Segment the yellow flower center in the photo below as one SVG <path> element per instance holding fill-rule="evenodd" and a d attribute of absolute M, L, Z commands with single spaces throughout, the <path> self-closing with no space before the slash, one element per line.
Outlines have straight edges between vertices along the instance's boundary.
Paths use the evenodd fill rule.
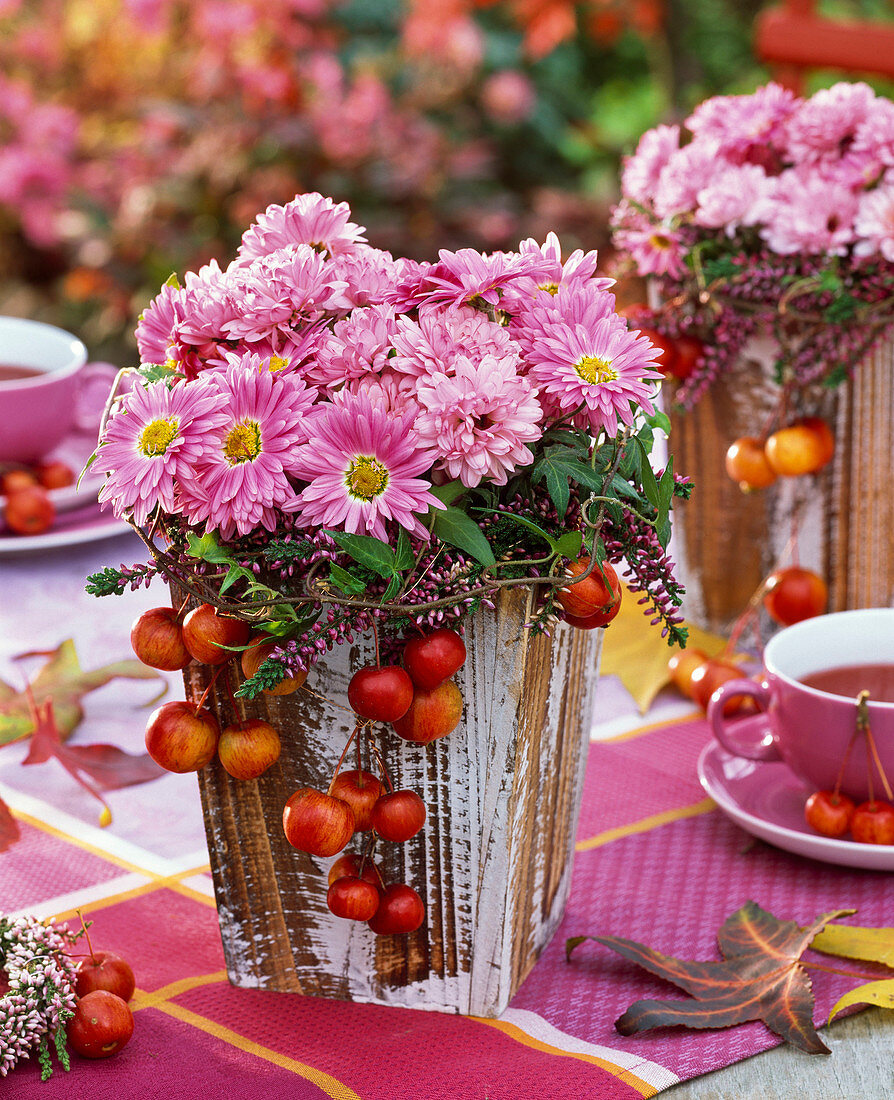
<path fill-rule="evenodd" d="M 584 356 L 575 365 L 575 370 L 582 379 L 588 383 L 596 385 L 615 380 L 619 377 L 618 372 L 610 366 L 612 361 L 592 356 Z"/>
<path fill-rule="evenodd" d="M 389 482 L 389 475 L 385 466 L 373 457 L 360 455 L 354 457 L 345 475 L 345 480 L 349 493 L 356 498 L 370 500 L 383 492 Z"/>
<path fill-rule="evenodd" d="M 559 284 L 554 282 L 542 284 L 537 285 L 539 290 L 545 290 L 553 296 L 557 295 L 559 288 Z"/>
<path fill-rule="evenodd" d="M 147 457 L 153 457 L 165 454 L 167 449 L 179 433 L 179 418 L 172 417 L 167 419 L 157 419 L 152 421 L 144 428 L 139 437 L 138 446 L 143 455 Z"/>
<path fill-rule="evenodd" d="M 269 371 L 274 373 L 283 370 L 288 364 L 288 359 L 279 356 L 271 355 L 269 362 Z"/>
<path fill-rule="evenodd" d="M 255 421 L 247 420 L 237 424 L 229 431 L 224 440 L 223 451 L 224 456 L 231 466 L 247 461 L 253 461 L 261 451 L 261 440 L 260 425 Z"/>
<path fill-rule="evenodd" d="M 664 250 L 671 247 L 671 240 L 666 236 L 658 234 L 654 234 L 649 237 L 649 243 L 655 248 Z"/>

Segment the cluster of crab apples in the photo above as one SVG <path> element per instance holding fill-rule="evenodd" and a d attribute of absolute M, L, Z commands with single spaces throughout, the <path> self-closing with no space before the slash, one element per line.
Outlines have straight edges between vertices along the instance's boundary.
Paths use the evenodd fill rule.
<path fill-rule="evenodd" d="M 733 442 L 726 452 L 725 465 L 727 474 L 746 492 L 768 487 L 781 476 L 794 477 L 817 472 L 827 465 L 834 456 L 835 443 L 833 434 L 827 423 L 818 416 L 800 418 L 770 434 L 764 439 L 752 436 L 743 436 Z"/>
<path fill-rule="evenodd" d="M 377 935 L 414 932 L 425 918 L 421 896 L 407 883 L 386 883 L 373 855 L 379 839 L 402 844 L 422 830 L 427 814 L 421 797 L 413 790 L 395 790 L 380 753 L 369 733 L 374 723 L 387 723 L 400 738 L 423 746 L 454 731 L 462 716 L 463 698 L 452 677 L 466 661 L 466 647 L 460 634 L 444 627 L 408 640 L 397 665 L 367 665 L 354 673 L 348 685 L 348 700 L 357 720 L 326 791 L 303 787 L 289 797 L 282 812 L 285 838 L 296 849 L 322 859 L 339 854 L 358 833 L 365 838 L 362 853 L 345 853 L 329 871 L 328 907 L 337 917 L 366 922 Z M 256 779 L 275 763 L 281 752 L 281 736 L 269 721 L 248 716 L 221 728 L 214 714 L 203 705 L 211 685 L 201 700 L 166 702 L 150 715 L 145 738 L 148 753 L 162 767 L 173 772 L 196 771 L 210 763 L 216 752 L 225 771 L 238 780 Z M 278 643 L 274 637 L 253 635 L 245 622 L 222 615 L 206 602 L 185 615 L 166 607 L 150 609 L 137 619 L 130 635 L 135 654 L 147 665 L 169 671 L 186 668 L 193 660 L 219 668 L 229 691 L 229 662 L 238 654 L 244 676 L 252 676 Z M 265 689 L 266 694 L 281 695 L 296 691 L 304 684 L 305 673 Z M 360 767 L 363 740 L 380 775 Z M 357 768 L 339 770 L 353 742 L 357 747 Z"/>

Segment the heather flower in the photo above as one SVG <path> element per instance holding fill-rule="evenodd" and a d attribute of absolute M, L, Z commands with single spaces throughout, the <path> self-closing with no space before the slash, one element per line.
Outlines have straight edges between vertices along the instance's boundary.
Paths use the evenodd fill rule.
<path fill-rule="evenodd" d="M 283 510 L 297 512 L 301 524 L 338 528 L 353 533 L 369 534 L 387 541 L 386 523 L 392 520 L 418 537 L 428 539 L 428 532 L 414 514 L 444 507 L 431 492 L 429 482 L 417 476 L 430 468 L 435 455 L 421 445 L 414 427 L 415 412 L 398 417 L 371 402 L 362 392 L 325 406 L 307 422 L 308 441 L 295 450 L 293 468 L 298 477 L 309 483 Z"/>
<path fill-rule="evenodd" d="M 527 376 L 545 398 L 554 401 L 565 416 L 585 404 L 579 419 L 594 432 L 605 430 L 608 435 L 615 436 L 621 422 L 628 425 L 633 423 L 631 404 L 651 413 L 653 409 L 650 398 L 655 393 L 651 381 L 660 377 L 661 373 L 652 369 L 653 361 L 661 352 L 636 331 L 628 330 L 625 320 L 614 313 L 608 313 L 591 324 L 569 323 L 560 316 L 541 317 L 541 330 L 531 329 L 525 334 L 529 347 L 526 358 L 530 365 Z"/>
<path fill-rule="evenodd" d="M 204 388 L 211 396 L 221 415 L 193 469 L 181 476 L 179 505 L 192 524 L 205 524 L 208 530 L 219 529 L 223 538 L 247 534 L 260 526 L 273 531 L 276 525 L 276 509 L 294 498 L 294 491 L 286 475 L 295 471 L 295 448 L 306 439 L 307 416 L 316 396 L 295 373 L 275 373 L 257 355 L 247 354 L 241 361 L 221 371 L 209 372 L 186 389 Z"/>
<path fill-rule="evenodd" d="M 894 173 L 889 173 L 882 185 L 861 197 L 855 221 L 855 233 L 858 239 L 854 252 L 859 255 L 879 254 L 888 261 L 894 263 Z"/>
<path fill-rule="evenodd" d="M 303 244 L 326 256 L 352 252 L 357 245 L 365 241 L 363 227 L 349 221 L 351 212 L 347 203 L 338 203 L 317 193 L 301 194 L 284 206 L 271 204 L 243 235 L 242 242 L 237 254 L 240 261 L 248 262 L 281 249 Z"/>
<path fill-rule="evenodd" d="M 671 157 L 679 148 L 680 130 L 678 126 L 659 125 L 642 136 L 633 155 L 625 159 L 622 174 L 622 191 L 627 198 L 643 205 L 650 205 L 656 191 L 661 172 Z"/>
<path fill-rule="evenodd" d="M 150 513 L 159 504 L 164 512 L 176 513 L 175 480 L 191 474 L 203 455 L 211 433 L 224 422 L 217 396 L 199 384 L 180 384 L 169 387 L 162 381 L 145 386 L 138 386 L 126 395 L 120 407 L 109 420 L 101 436 L 92 469 L 107 476 L 98 496 L 104 506 L 110 504 L 118 517 L 131 510 L 135 524 L 144 525 Z"/>
<path fill-rule="evenodd" d="M 464 357 L 456 360 L 452 374 L 435 373 L 419 380 L 416 394 L 421 409 L 414 424 L 421 440 L 439 455 L 438 467 L 471 488 L 486 478 L 502 486 L 514 468 L 529 464 L 534 457 L 525 444 L 540 438 L 542 411 L 532 384 L 518 374 L 515 357 L 500 358 L 488 354 L 477 361 Z"/>

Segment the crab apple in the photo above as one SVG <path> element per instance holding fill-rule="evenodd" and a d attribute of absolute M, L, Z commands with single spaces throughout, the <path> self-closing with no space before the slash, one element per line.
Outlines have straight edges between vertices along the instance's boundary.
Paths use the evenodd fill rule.
<path fill-rule="evenodd" d="M 77 1053 L 85 1057 L 97 1059 L 109 1057 L 123 1048 L 131 1038 L 134 1026 L 133 1013 L 122 998 L 104 989 L 97 989 L 80 998 L 75 1007 L 74 1017 L 66 1024 L 67 1042 Z"/>
<path fill-rule="evenodd" d="M 840 792 L 823 790 L 814 792 L 807 800 L 805 806 L 805 820 L 815 831 L 826 837 L 839 837 L 844 835 L 849 829 L 855 805 L 852 799 Z"/>
<path fill-rule="evenodd" d="M 828 589 L 824 580 L 814 572 L 797 566 L 776 569 L 766 580 L 763 603 L 770 617 L 780 625 L 787 626 L 821 614 L 825 611 L 828 599 Z"/>
<path fill-rule="evenodd" d="M 708 654 L 697 648 L 688 648 L 674 653 L 668 660 L 668 672 L 672 682 L 684 696 L 690 699 L 694 699 L 693 688 L 691 680 L 695 669 L 707 663 L 709 659 Z"/>
<path fill-rule="evenodd" d="M 188 701 L 172 701 L 162 705 L 153 712 L 147 725 L 145 737 L 146 748 L 152 758 L 162 767 L 169 771 L 180 773 L 198 770 L 208 764 L 215 754 L 220 736 L 220 728 L 214 715 L 207 708 L 198 708 Z"/>
<path fill-rule="evenodd" d="M 886 845 L 894 845 L 894 807 L 888 802 L 876 799 L 864 802 L 856 806 L 850 819 L 850 829 L 854 840 L 863 843 Z"/>
<path fill-rule="evenodd" d="M 400 737 L 408 741 L 420 744 L 426 744 L 453 731 L 462 717 L 463 699 L 459 687 L 451 680 L 445 680 L 430 690 L 416 690 L 409 708 L 403 716 L 391 724 Z"/>
<path fill-rule="evenodd" d="M 344 849 L 354 832 L 354 815 L 349 805 L 340 799 L 312 788 L 300 788 L 291 795 L 283 808 L 283 827 L 288 842 L 297 849 L 319 857 L 335 855 Z"/>
<path fill-rule="evenodd" d="M 416 687 L 429 690 L 453 676 L 466 660 L 466 646 L 461 636 L 454 630 L 447 628 L 440 628 L 422 637 L 415 637 L 408 641 L 403 651 L 403 660 L 407 671 Z"/>
<path fill-rule="evenodd" d="M 120 997 L 127 1003 L 133 995 L 135 987 L 135 979 L 132 968 L 122 957 L 112 951 L 94 951 L 91 956 L 81 961 L 78 967 L 76 979 L 76 992 L 80 998 L 98 989 L 105 990 Z"/>
<path fill-rule="evenodd" d="M 0 476 L 0 493 L 10 496 L 24 489 L 33 487 L 39 484 L 36 473 L 28 469 L 13 469 Z"/>
<path fill-rule="evenodd" d="M 725 458 L 725 469 L 730 478 L 738 483 L 740 489 L 745 492 L 767 487 L 777 481 L 777 474 L 768 461 L 763 444 L 758 438 L 745 436 L 734 441 L 727 450 Z"/>
<path fill-rule="evenodd" d="M 693 701 L 704 710 L 707 710 L 708 704 L 715 690 L 728 681 L 747 678 L 745 674 L 734 662 L 721 658 L 714 658 L 696 666 L 689 675 Z M 723 710 L 724 716 L 735 713 L 750 702 L 747 696 L 732 696 L 725 702 Z"/>
<path fill-rule="evenodd" d="M 39 463 L 35 469 L 35 474 L 39 482 L 45 489 L 52 490 L 66 487 L 74 483 L 75 475 L 71 467 L 59 460 Z"/>
<path fill-rule="evenodd" d="M 834 454 L 834 436 L 826 423 L 819 417 L 807 417 L 780 429 L 768 437 L 765 446 L 766 457 L 770 465 L 777 474 L 788 476 L 797 476 L 818 471 L 830 461 Z"/>
<path fill-rule="evenodd" d="M 380 904 L 380 891 L 376 885 L 356 876 L 344 876 L 334 880 L 328 888 L 327 897 L 327 906 L 336 916 L 347 919 L 361 921 L 369 921 L 375 914 Z"/>
<path fill-rule="evenodd" d="M 405 714 L 413 699 L 413 683 L 406 671 L 398 666 L 370 666 L 359 669 L 352 677 L 348 687 L 348 699 L 355 712 L 360 716 L 374 721 L 391 722 Z"/>
<path fill-rule="evenodd" d="M 280 755 L 281 749 L 280 737 L 273 725 L 263 719 L 250 718 L 227 725 L 221 732 L 217 750 L 221 763 L 226 771 L 236 779 L 245 780 L 257 778 L 276 762 Z"/>
<path fill-rule="evenodd" d="M 399 934 L 413 932 L 421 926 L 425 916 L 425 909 L 419 894 L 407 884 L 398 883 L 390 885 L 381 893 L 378 908 L 374 917 L 367 922 L 370 929 L 378 935 Z"/>
<path fill-rule="evenodd" d="M 248 624 L 240 620 L 220 616 L 212 605 L 205 603 L 190 611 L 184 620 L 182 629 L 184 644 L 193 657 L 206 664 L 216 665 L 225 663 L 233 654 L 232 648 L 244 646 L 248 641 L 251 633 Z"/>
<path fill-rule="evenodd" d="M 601 566 L 594 564 L 592 571 L 582 580 L 572 585 L 559 589 L 557 598 L 567 615 L 580 619 L 586 619 L 598 613 L 603 613 L 613 609 L 620 603 L 621 589 L 617 574 L 609 562 L 603 562 Z M 586 573 L 590 563 L 590 557 L 584 556 L 566 566 L 566 576 L 573 577 Z"/>
<path fill-rule="evenodd" d="M 333 864 L 328 873 L 328 885 L 332 885 L 335 880 L 342 877 L 358 877 L 377 886 L 382 882 L 381 871 L 371 859 L 362 860 L 359 854 L 352 852 L 347 852 L 340 856 Z"/>
<path fill-rule="evenodd" d="M 607 626 L 616 616 L 620 610 L 621 604 L 621 590 L 619 584 L 616 600 L 605 608 L 589 616 L 581 617 L 566 614 L 564 621 L 575 628 L 582 629 L 592 629 Z"/>
<path fill-rule="evenodd" d="M 387 840 L 400 843 L 412 838 L 420 831 L 426 819 L 425 805 L 419 795 L 410 790 L 398 790 L 381 796 L 373 807 L 372 816 L 373 827 L 380 836 Z"/>
<path fill-rule="evenodd" d="M 243 651 L 241 657 L 241 667 L 245 678 L 252 678 L 260 666 L 281 643 L 279 639 L 263 633 L 255 635 L 249 639 L 248 648 Z M 263 689 L 263 694 L 274 696 L 291 694 L 303 685 L 308 675 L 307 670 L 302 670 L 295 676 L 285 678 L 272 687 Z"/>
<path fill-rule="evenodd" d="M 3 516 L 10 529 L 17 534 L 26 535 L 36 535 L 44 533 L 52 526 L 55 518 L 55 508 L 46 490 L 40 486 L 35 484 L 12 492 L 6 499 L 3 509 Z"/>
<path fill-rule="evenodd" d="M 674 376 L 677 357 L 675 342 L 669 337 L 662 334 L 651 328 L 638 326 L 634 318 L 632 322 L 633 327 L 638 329 L 640 335 L 648 339 L 650 343 L 660 351 L 660 355 L 652 361 L 653 367 L 666 375 Z"/>
<path fill-rule="evenodd" d="M 363 770 L 350 770 L 338 773 L 330 786 L 329 793 L 347 803 L 352 809 L 355 820 L 355 831 L 365 832 L 372 828 L 371 814 L 373 807 L 383 792 L 382 784 L 376 776 Z"/>
<path fill-rule="evenodd" d="M 132 647 L 138 659 L 148 666 L 165 671 L 173 671 L 185 668 L 193 659 L 191 654 L 184 644 L 182 630 L 175 609 L 167 607 L 157 607 L 149 610 L 140 615 L 132 624 L 130 638 Z"/>
<path fill-rule="evenodd" d="M 680 334 L 674 341 L 674 356 L 669 372 L 674 377 L 682 381 L 690 377 L 696 369 L 704 353 L 704 344 L 699 338 L 686 334 Z"/>

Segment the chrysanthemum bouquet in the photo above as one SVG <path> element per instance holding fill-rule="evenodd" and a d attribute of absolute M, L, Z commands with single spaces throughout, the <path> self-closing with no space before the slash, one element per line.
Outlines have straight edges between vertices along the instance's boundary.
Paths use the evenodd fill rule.
<path fill-rule="evenodd" d="M 657 349 L 617 314 L 609 280 L 595 276 L 596 254 L 577 251 L 563 263 L 558 239 L 522 241 L 516 253 L 442 252 L 435 264 L 401 260 L 368 245 L 345 204 L 309 193 L 266 210 L 246 232 L 235 260 L 223 270 L 216 263 L 165 285 L 137 324 L 140 367 L 129 372 L 130 386 L 111 399 L 92 468 L 107 475 L 99 498 L 136 527 L 153 556 L 147 564 L 104 570 L 89 581 L 95 594 L 118 592 L 161 574 L 181 590 L 279 639 L 270 656 L 240 690 L 249 697 L 306 667 L 330 647 L 376 626 L 386 641 L 418 626 L 455 624 L 506 585 L 534 585 L 537 596 L 529 626 L 547 630 L 563 612 L 556 595 L 568 584 L 567 569 L 604 575 L 607 563 L 627 561 L 630 586 L 672 642 L 681 636 L 677 613 L 681 593 L 665 554 L 672 498 L 688 494 L 688 483 L 668 468 L 655 474 L 649 461 L 654 431 L 667 423 L 654 409 Z"/>
<path fill-rule="evenodd" d="M 770 332 L 778 339 L 777 380 L 791 389 L 840 383 L 894 321 L 894 104 L 862 83 L 839 83 L 804 100 L 772 82 L 750 95 L 713 97 L 699 105 L 684 126 L 660 126 L 646 133 L 623 169 L 622 200 L 613 213 L 614 240 L 637 272 L 654 284 L 662 306 L 639 313 L 638 322 L 673 339 L 695 337 L 704 341 L 700 355 L 688 361 L 675 396 L 680 405 L 689 408 L 728 367 L 755 333 Z"/>

